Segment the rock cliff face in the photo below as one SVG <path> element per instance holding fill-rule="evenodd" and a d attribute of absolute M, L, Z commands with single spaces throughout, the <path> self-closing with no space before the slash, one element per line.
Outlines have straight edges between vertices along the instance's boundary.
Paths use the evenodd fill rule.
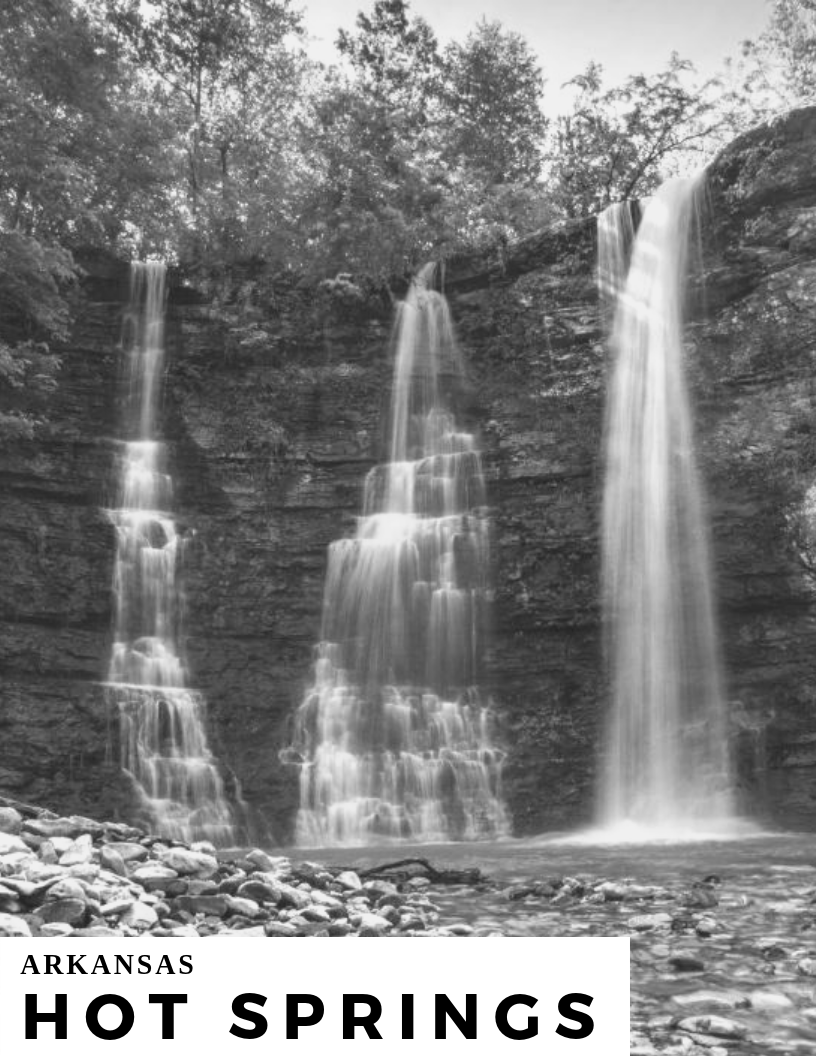
<path fill-rule="evenodd" d="M 286 841 L 297 799 L 296 775 L 277 759 L 310 674 L 311 649 L 318 636 L 326 546 L 353 528 L 366 471 L 379 458 L 390 375 L 387 348 L 391 306 L 319 297 L 307 289 L 274 287 L 272 310 L 264 318 L 226 313 L 210 304 L 171 303 L 165 420 L 176 483 L 178 520 L 189 532 L 184 558 L 190 681 L 207 695 L 212 739 L 256 837 Z M 787 827 L 812 826 L 816 817 L 816 182 L 816 112 L 813 108 L 739 139 L 713 164 L 703 243 L 703 281 L 696 283 L 687 338 L 701 465 L 707 483 L 740 790 L 745 810 Z M 446 285 L 470 370 L 469 416 L 484 440 L 495 526 L 495 633 L 487 670 L 507 757 L 504 789 L 518 834 L 589 822 L 606 705 L 597 592 L 601 449 L 606 355 L 594 286 L 594 229 L 587 223 L 531 237 L 500 260 L 458 259 L 447 270 Z M 101 689 L 109 648 L 113 531 L 102 511 L 111 474 L 116 416 L 115 385 L 120 283 L 90 282 L 46 428 L 37 441 L 0 452 L 0 732 L 0 791 L 68 811 L 126 816 L 129 793 L 118 771 L 115 717 L 108 714 Z"/>

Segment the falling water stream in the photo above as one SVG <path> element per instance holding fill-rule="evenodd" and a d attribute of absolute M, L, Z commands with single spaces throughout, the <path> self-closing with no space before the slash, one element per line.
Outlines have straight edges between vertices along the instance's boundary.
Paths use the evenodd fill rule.
<path fill-rule="evenodd" d="M 622 241 L 631 236 L 623 213 L 608 214 L 599 226 L 602 293 L 618 295 L 611 343 L 613 362 L 608 399 L 606 437 L 606 479 L 603 504 L 602 589 L 611 677 L 611 708 L 601 792 L 601 821 L 610 827 L 629 822 L 642 823 L 665 835 L 727 819 L 732 815 L 723 681 L 714 606 L 705 504 L 695 458 L 692 422 L 685 376 L 682 317 L 689 245 L 695 221 L 698 181 L 671 180 L 647 203 L 634 243 L 625 284 L 621 281 L 627 253 Z"/>
<path fill-rule="evenodd" d="M 489 583 L 489 526 L 485 506 L 485 482 L 475 436 L 459 428 L 449 407 L 462 380 L 461 362 L 445 297 L 431 288 L 428 270 L 414 282 L 396 320 L 389 463 L 373 468 L 365 481 L 363 511 L 354 536 L 336 541 L 329 547 L 321 641 L 317 649 L 314 680 L 297 714 L 295 745 L 301 761 L 297 838 L 300 845 L 356 844 L 399 838 L 426 840 L 489 838 L 504 833 L 507 823 L 500 796 L 501 753 L 492 745 L 489 712 L 478 686 Z"/>
<path fill-rule="evenodd" d="M 122 765 L 134 785 L 145 820 L 158 835 L 185 840 L 204 838 L 223 843 L 231 839 L 231 816 L 217 767 L 207 745 L 204 702 L 200 694 L 186 687 L 184 663 L 180 652 L 181 604 L 177 567 L 182 543 L 172 516 L 172 480 L 165 470 L 166 447 L 157 437 L 164 354 L 165 266 L 158 263 L 133 263 L 131 273 L 131 294 L 123 331 L 124 394 L 125 404 L 117 508 L 107 511 L 116 528 L 117 542 L 114 570 L 114 639 L 106 691 L 119 712 Z"/>

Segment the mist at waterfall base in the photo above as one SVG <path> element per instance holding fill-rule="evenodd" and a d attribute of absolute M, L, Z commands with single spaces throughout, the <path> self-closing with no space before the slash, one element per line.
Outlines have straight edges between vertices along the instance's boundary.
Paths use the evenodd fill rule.
<path fill-rule="evenodd" d="M 117 507 L 107 511 L 117 531 L 114 571 L 114 638 L 105 693 L 119 715 L 119 735 L 122 767 L 131 779 L 142 820 L 159 836 L 182 840 L 206 839 L 221 844 L 232 839 L 232 820 L 219 772 L 208 747 L 204 721 L 205 703 L 200 694 L 188 687 L 181 649 L 182 599 L 178 576 L 182 542 L 172 516 L 172 481 L 166 470 L 166 447 L 157 437 L 164 363 L 165 266 L 157 263 L 134 263 L 131 267 L 131 292 L 122 335 L 123 440 L 118 461 Z"/>
<path fill-rule="evenodd" d="M 427 842 L 496 838 L 509 831 L 500 791 L 502 753 L 492 744 L 490 711 L 478 685 L 489 592 L 489 526 L 485 505 L 485 482 L 475 436 L 459 427 L 452 409 L 464 379 L 447 300 L 432 288 L 433 268 L 420 273 L 398 311 L 393 338 L 394 369 L 390 417 L 389 461 L 372 469 L 365 480 L 363 510 L 353 537 L 337 540 L 329 548 L 320 643 L 317 648 L 314 679 L 297 714 L 294 747 L 282 757 L 300 760 L 300 803 L 295 837 L 301 846 L 355 845 L 399 839 Z"/>

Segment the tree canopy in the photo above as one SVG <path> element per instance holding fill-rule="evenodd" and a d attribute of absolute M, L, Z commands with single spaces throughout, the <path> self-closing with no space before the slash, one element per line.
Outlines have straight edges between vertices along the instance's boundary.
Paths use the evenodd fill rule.
<path fill-rule="evenodd" d="M 337 35 L 336 62 L 326 68 L 310 59 L 297 0 L 18 0 L 6 6 L 0 29 L 0 295 L 20 341 L 58 341 L 68 323 L 66 293 L 76 275 L 72 254 L 78 247 L 102 246 L 120 255 L 160 255 L 190 268 L 217 270 L 246 259 L 317 280 L 350 271 L 381 282 L 412 269 L 428 257 L 505 244 L 548 221 L 589 215 L 613 201 L 649 193 L 666 174 L 698 166 L 730 135 L 780 108 L 816 99 L 816 0 L 773 0 L 767 30 L 716 78 L 701 83 L 690 64 L 675 54 L 657 74 L 634 73 L 621 84 L 608 85 L 597 62 L 575 75 L 572 105 L 556 117 L 545 117 L 546 55 L 538 56 L 522 36 L 500 23 L 482 20 L 442 46 L 429 22 L 413 13 L 408 0 L 373 0 Z"/>

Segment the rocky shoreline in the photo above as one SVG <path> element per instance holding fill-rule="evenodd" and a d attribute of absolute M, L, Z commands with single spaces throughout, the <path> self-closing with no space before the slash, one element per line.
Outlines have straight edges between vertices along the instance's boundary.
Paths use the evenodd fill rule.
<path fill-rule="evenodd" d="M 384 936 L 627 935 L 631 937 L 631 1056 L 653 1056 L 657 1053 L 720 1056 L 778 1053 L 785 1056 L 816 1051 L 816 868 L 802 866 L 748 889 L 711 875 L 659 885 L 600 876 L 536 876 L 524 880 L 487 877 L 477 869 L 439 870 L 422 858 L 357 870 L 345 864 L 321 864 L 273 854 L 259 848 L 222 851 L 205 842 L 189 844 L 164 840 L 126 824 L 56 814 L 8 801 L 0 807 L 0 937 L 380 937 Z"/>

